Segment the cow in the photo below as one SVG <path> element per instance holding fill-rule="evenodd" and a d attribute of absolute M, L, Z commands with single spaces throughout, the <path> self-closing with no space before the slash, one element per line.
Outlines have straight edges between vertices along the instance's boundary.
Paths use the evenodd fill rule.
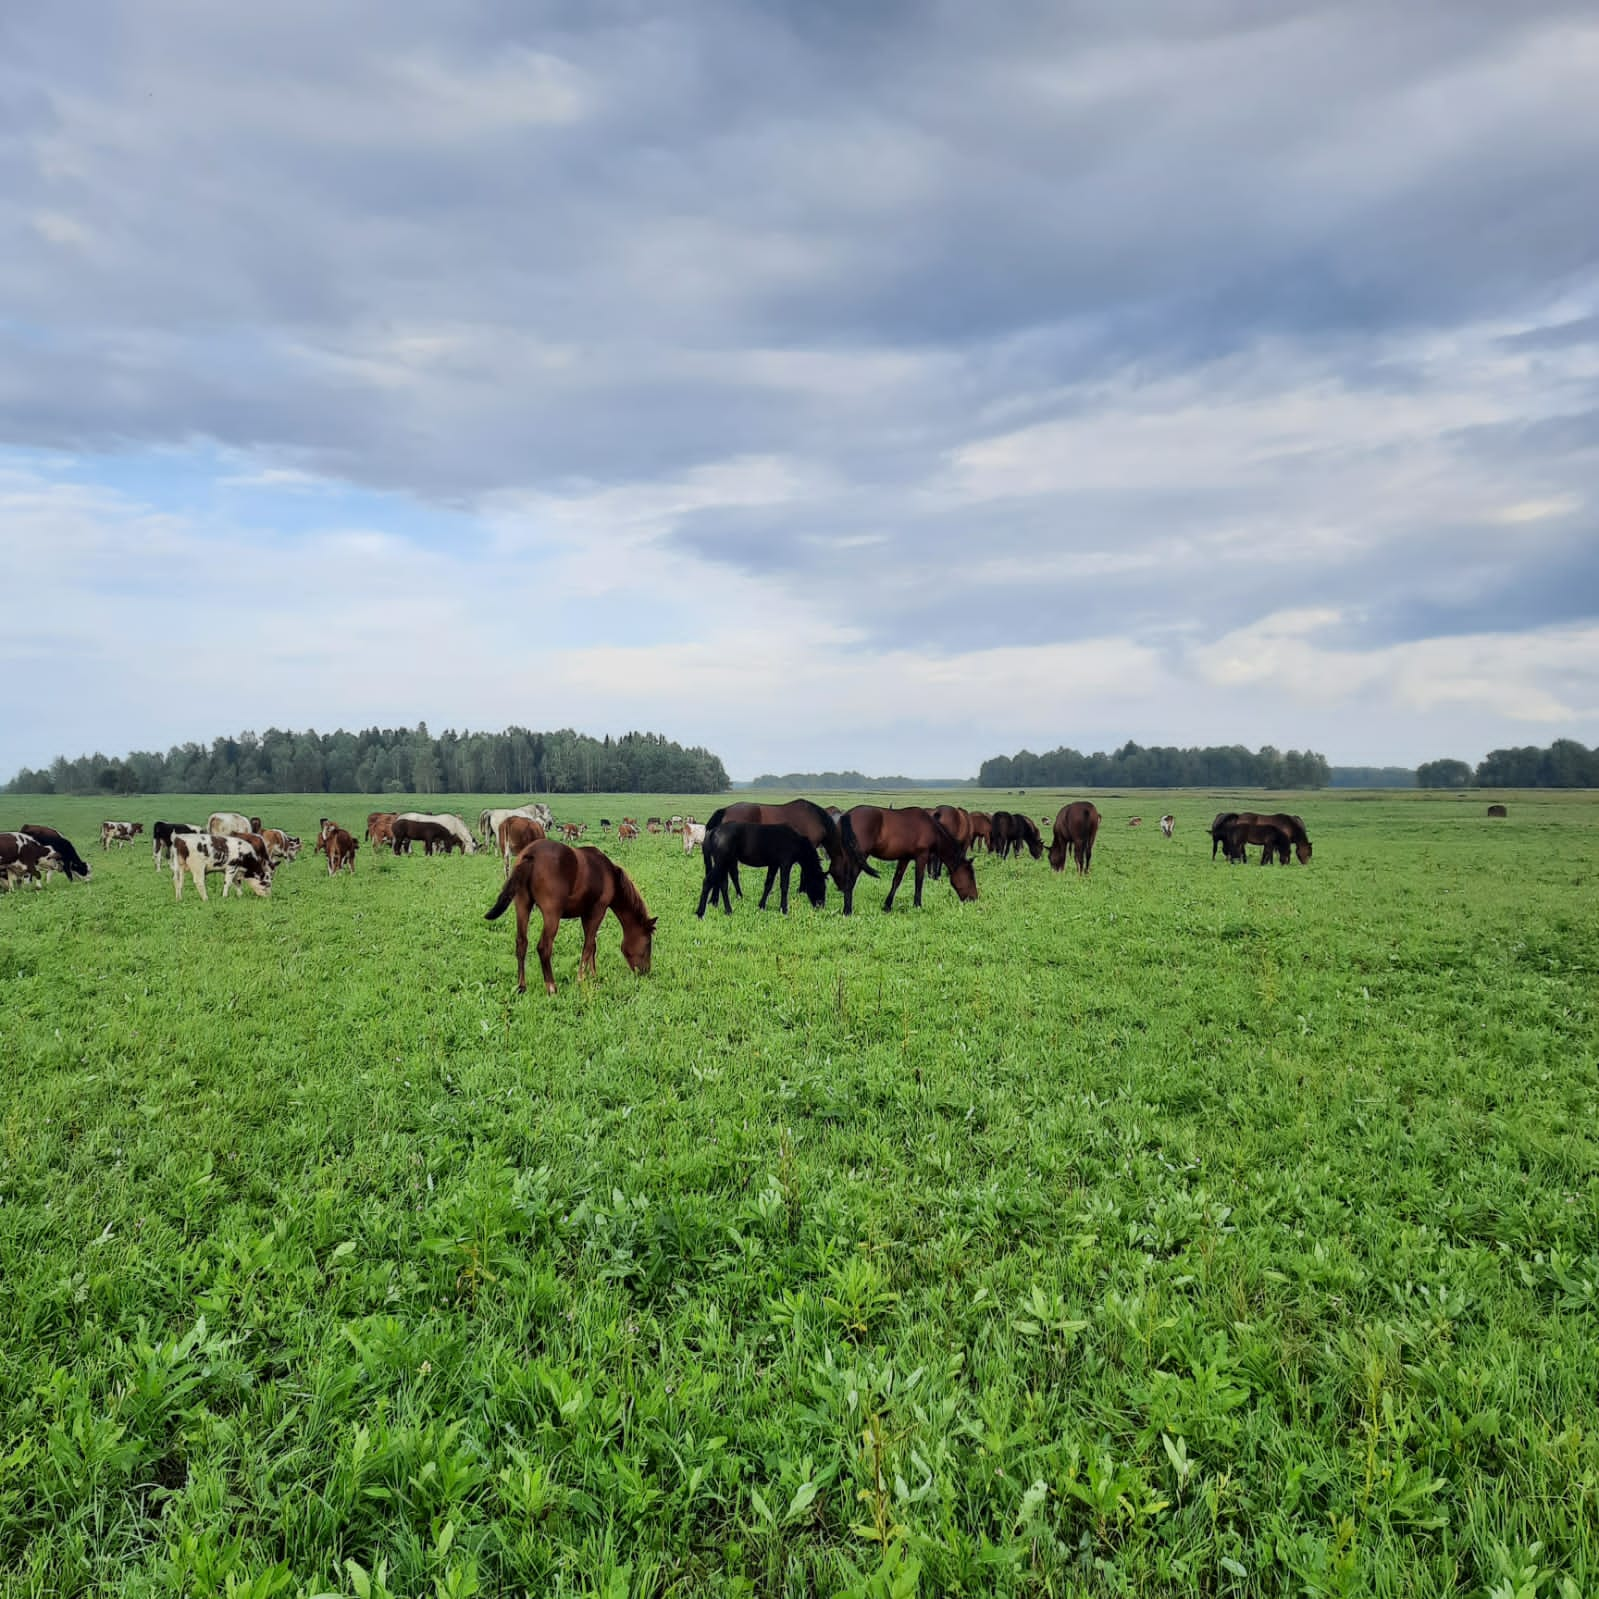
<path fill-rule="evenodd" d="M 639 827 L 635 821 L 624 819 L 618 827 L 618 840 L 623 841 L 629 841 L 636 840 L 639 835 Z"/>
<path fill-rule="evenodd" d="M 668 819 L 666 825 L 668 832 L 680 833 L 684 825 L 684 818 L 680 815 L 674 815 Z"/>
<path fill-rule="evenodd" d="M 67 870 L 65 861 L 52 845 L 21 832 L 0 833 L 0 881 L 8 890 L 17 882 L 31 880 L 37 890 L 54 872 Z"/>
<path fill-rule="evenodd" d="M 263 840 L 271 861 L 274 866 L 295 860 L 300 852 L 302 845 L 299 837 L 287 834 L 280 829 L 267 829 L 259 835 Z"/>
<path fill-rule="evenodd" d="M 408 812 L 399 814 L 395 821 L 406 821 L 430 823 L 442 828 L 455 838 L 462 851 L 467 854 L 475 853 L 477 846 L 470 830 L 460 817 L 449 813 L 428 813 Z"/>
<path fill-rule="evenodd" d="M 108 820 L 101 823 L 102 850 L 108 850 L 112 842 L 121 846 L 131 843 L 135 836 L 144 831 L 143 823 Z"/>
<path fill-rule="evenodd" d="M 1143 818 L 1140 816 L 1134 816 L 1128 820 L 1127 825 L 1131 828 L 1135 828 L 1142 825 Z"/>
<path fill-rule="evenodd" d="M 79 854 L 71 843 L 58 830 L 43 824 L 25 824 L 20 831 L 40 843 L 53 848 L 62 861 L 65 873 L 69 880 L 75 879 L 90 880 L 92 873 L 90 866 Z"/>
<path fill-rule="evenodd" d="M 330 824 L 319 839 L 319 845 L 327 856 L 329 877 L 334 876 L 340 869 L 353 873 L 358 844 L 348 831 Z"/>
<path fill-rule="evenodd" d="M 663 825 L 659 818 L 649 818 L 646 823 L 646 831 L 653 835 L 662 833 L 663 829 Z"/>
<path fill-rule="evenodd" d="M 1163 836 L 1169 840 L 1173 837 L 1175 822 L 1174 817 L 1170 814 L 1165 814 L 1160 819 L 1160 826 Z"/>
<path fill-rule="evenodd" d="M 203 830 L 191 824 L 158 820 L 152 826 L 152 853 L 154 866 L 159 872 L 169 861 L 173 836 L 182 833 L 195 833 Z"/>
<path fill-rule="evenodd" d="M 690 854 L 695 847 L 703 848 L 706 836 L 706 825 L 688 821 L 684 825 L 682 831 L 683 844 L 685 854 Z"/>
<path fill-rule="evenodd" d="M 185 874 L 192 879 L 203 901 L 209 898 L 204 880 L 207 873 L 222 873 L 224 897 L 247 881 L 256 896 L 265 897 L 271 892 L 272 866 L 263 848 L 246 837 L 208 832 L 176 835 L 171 840 L 171 863 L 176 900 L 181 901 Z"/>
<path fill-rule="evenodd" d="M 465 847 L 455 833 L 434 819 L 402 815 L 396 817 L 389 825 L 389 841 L 394 854 L 411 854 L 413 843 L 422 842 L 425 854 L 445 853 Z"/>
<path fill-rule="evenodd" d="M 566 841 L 574 842 L 586 834 L 586 824 L 579 824 L 569 823 L 560 825 L 559 830 Z"/>
<path fill-rule="evenodd" d="M 546 834 L 542 825 L 527 815 L 514 814 L 506 816 L 499 825 L 497 838 L 498 846 L 503 858 L 505 874 L 508 878 L 516 857 L 530 844 L 546 838 Z"/>
<path fill-rule="evenodd" d="M 220 811 L 211 814 L 207 823 L 206 831 L 214 836 L 239 836 L 260 831 L 259 819 L 247 817 L 241 813 Z"/>

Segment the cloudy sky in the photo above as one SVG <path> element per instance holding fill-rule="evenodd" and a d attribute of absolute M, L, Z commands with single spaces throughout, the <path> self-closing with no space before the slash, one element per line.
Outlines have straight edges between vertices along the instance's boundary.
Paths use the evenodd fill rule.
<path fill-rule="evenodd" d="M 0 545 L 10 590 L 0 619 L 0 773 L 94 747 L 112 753 L 265 726 L 650 727 L 721 752 L 734 776 L 821 765 L 952 776 L 1021 746 L 1242 742 L 1318 748 L 1336 762 L 1402 762 L 1599 733 L 1599 16 L 1590 0 L 1099 0 L 874 0 L 447 0 L 221 6 L 201 0 L 77 0 L 0 17 Z"/>

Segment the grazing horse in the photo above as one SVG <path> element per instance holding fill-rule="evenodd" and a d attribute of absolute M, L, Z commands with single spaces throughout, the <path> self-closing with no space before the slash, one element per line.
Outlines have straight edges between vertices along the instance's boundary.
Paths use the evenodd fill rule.
<path fill-rule="evenodd" d="M 977 843 L 981 841 L 985 849 L 991 849 L 992 818 L 990 814 L 978 811 L 967 812 L 971 831 L 969 843 L 971 849 L 974 854 Z"/>
<path fill-rule="evenodd" d="M 767 867 L 767 878 L 758 908 L 764 909 L 775 881 L 781 872 L 780 910 L 787 916 L 791 871 L 798 865 L 801 891 L 818 910 L 825 904 L 826 880 L 816 845 L 788 825 L 728 821 L 706 830 L 703 848 L 704 880 L 696 916 L 703 918 L 707 903 L 721 902 L 726 913 L 733 914 L 728 886 L 731 872 L 738 864 Z"/>
<path fill-rule="evenodd" d="M 1053 825 L 1053 841 L 1049 850 L 1049 861 L 1054 872 L 1062 871 L 1069 853 L 1075 862 L 1079 875 L 1087 875 L 1090 869 L 1093 848 L 1101 818 L 1097 809 L 1091 802 L 1077 801 L 1063 806 L 1055 817 Z"/>
<path fill-rule="evenodd" d="M 862 872 L 875 877 L 876 873 L 863 858 L 850 862 L 841 835 L 839 821 L 814 802 L 801 798 L 780 805 L 751 802 L 738 802 L 716 810 L 705 824 L 707 832 L 728 822 L 789 826 L 828 855 L 828 875 L 847 898 L 855 879 Z M 735 890 L 739 889 L 736 868 L 731 876 Z"/>
<path fill-rule="evenodd" d="M 928 810 L 915 806 L 890 810 L 863 804 L 843 815 L 838 826 L 846 875 L 844 914 L 851 914 L 855 879 L 868 857 L 898 863 L 883 910 L 889 911 L 908 866 L 915 864 L 914 905 L 921 907 L 923 883 L 928 862 L 935 856 L 949 873 L 951 886 L 961 901 L 978 899 L 978 889 L 972 864 L 959 844 Z"/>
<path fill-rule="evenodd" d="M 1160 825 L 1163 836 L 1169 840 L 1173 837 L 1175 822 L 1174 817 L 1170 814 L 1165 814 L 1160 819 Z"/>
<path fill-rule="evenodd" d="M 515 860 L 523 848 L 546 837 L 545 831 L 541 824 L 527 816 L 513 814 L 505 817 L 498 825 L 497 844 L 503 859 L 505 876 L 509 876 Z"/>
<path fill-rule="evenodd" d="M 1290 848 L 1301 863 L 1308 864 L 1312 857 L 1312 848 L 1302 818 L 1288 813 L 1263 814 L 1245 812 L 1241 813 L 1221 813 L 1213 824 L 1213 859 L 1219 841 L 1229 862 L 1237 863 L 1247 859 L 1247 844 L 1263 845 L 1262 864 L 1269 864 L 1274 856 L 1283 864 L 1288 864 Z"/>
<path fill-rule="evenodd" d="M 562 919 L 581 919 L 585 938 L 578 973 L 595 975 L 597 933 L 608 909 L 615 914 L 622 928 L 622 954 L 633 971 L 642 975 L 650 971 L 653 933 L 657 924 L 628 874 L 593 847 L 574 848 L 548 839 L 531 844 L 519 857 L 496 902 L 485 915 L 485 920 L 496 920 L 515 902 L 517 919 L 516 949 L 519 993 L 524 992 L 529 919 L 535 904 L 543 917 L 543 930 L 537 949 L 547 993 L 556 993 L 550 955 Z"/>

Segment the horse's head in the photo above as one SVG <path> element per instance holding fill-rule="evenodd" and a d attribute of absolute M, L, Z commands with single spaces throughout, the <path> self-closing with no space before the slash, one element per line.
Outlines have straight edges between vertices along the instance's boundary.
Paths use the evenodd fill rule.
<path fill-rule="evenodd" d="M 800 889 L 816 909 L 821 909 L 825 904 L 827 875 L 823 871 L 818 853 L 812 845 L 799 859 L 800 875 Z"/>
<path fill-rule="evenodd" d="M 653 933 L 659 919 L 649 916 L 642 916 L 630 926 L 624 926 L 622 952 L 630 968 L 639 975 L 648 975 L 651 967 Z"/>
<path fill-rule="evenodd" d="M 965 901 L 975 900 L 980 896 L 972 863 L 969 858 L 962 857 L 959 861 L 950 867 L 949 874 L 951 885 L 960 900 Z"/>
<path fill-rule="evenodd" d="M 1307 837 L 1296 844 L 1296 852 L 1298 860 L 1301 864 L 1308 864 L 1312 857 L 1312 846 Z"/>

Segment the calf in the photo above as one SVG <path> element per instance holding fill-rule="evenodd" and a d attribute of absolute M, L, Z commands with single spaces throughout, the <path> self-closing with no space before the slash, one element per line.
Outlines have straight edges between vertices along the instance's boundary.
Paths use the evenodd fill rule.
<path fill-rule="evenodd" d="M 1129 819 L 1127 825 L 1131 828 L 1135 828 L 1142 825 L 1143 818 L 1140 816 L 1136 816 Z"/>
<path fill-rule="evenodd" d="M 336 826 L 330 826 L 319 841 L 327 854 L 329 877 L 333 876 L 340 870 L 348 870 L 353 875 L 356 853 L 358 846 L 354 838 L 345 830 Z"/>
<path fill-rule="evenodd" d="M 178 834 L 192 834 L 202 830 L 190 824 L 169 822 L 159 819 L 152 826 L 152 849 L 154 865 L 158 871 L 169 862 L 173 837 Z"/>
<path fill-rule="evenodd" d="M 204 880 L 207 873 L 222 873 L 224 882 L 223 897 L 247 880 L 255 894 L 263 898 L 269 894 L 272 880 L 272 866 L 260 841 L 236 836 L 199 832 L 173 835 L 171 846 L 171 863 L 176 899 L 181 901 L 185 874 L 191 877 L 203 901 L 209 898 Z"/>
<path fill-rule="evenodd" d="M 299 837 L 287 834 L 280 829 L 268 829 L 259 834 L 265 844 L 271 861 L 274 866 L 296 859 L 302 847 Z"/>
<path fill-rule="evenodd" d="M 209 816 L 206 830 L 213 835 L 224 836 L 228 835 L 241 836 L 247 833 L 260 831 L 259 819 L 248 817 L 241 813 L 219 811 Z"/>
<path fill-rule="evenodd" d="M 20 832 L 0 833 L 0 881 L 8 890 L 17 882 L 31 880 L 37 890 L 56 871 L 66 872 L 65 861 L 50 844 Z"/>
<path fill-rule="evenodd" d="M 1170 813 L 1160 817 L 1160 825 L 1163 835 L 1168 839 L 1172 838 L 1174 831 L 1174 818 Z"/>
<path fill-rule="evenodd" d="M 622 841 L 636 840 L 639 835 L 639 829 L 637 823 L 631 820 L 625 820 L 618 826 L 618 838 Z"/>
<path fill-rule="evenodd" d="M 120 846 L 131 843 L 135 836 L 144 831 L 143 823 L 120 821 L 103 821 L 101 825 L 102 850 L 108 850 L 112 842 L 116 843 Z"/>
<path fill-rule="evenodd" d="M 24 834 L 53 849 L 62 859 L 65 873 L 69 880 L 76 878 L 87 881 L 92 877 L 91 868 L 66 838 L 54 828 L 41 824 L 26 824 L 19 830 Z"/>
<path fill-rule="evenodd" d="M 690 854 L 695 847 L 703 848 L 706 836 L 706 825 L 690 821 L 686 821 L 682 829 L 682 835 L 685 854 Z"/>

